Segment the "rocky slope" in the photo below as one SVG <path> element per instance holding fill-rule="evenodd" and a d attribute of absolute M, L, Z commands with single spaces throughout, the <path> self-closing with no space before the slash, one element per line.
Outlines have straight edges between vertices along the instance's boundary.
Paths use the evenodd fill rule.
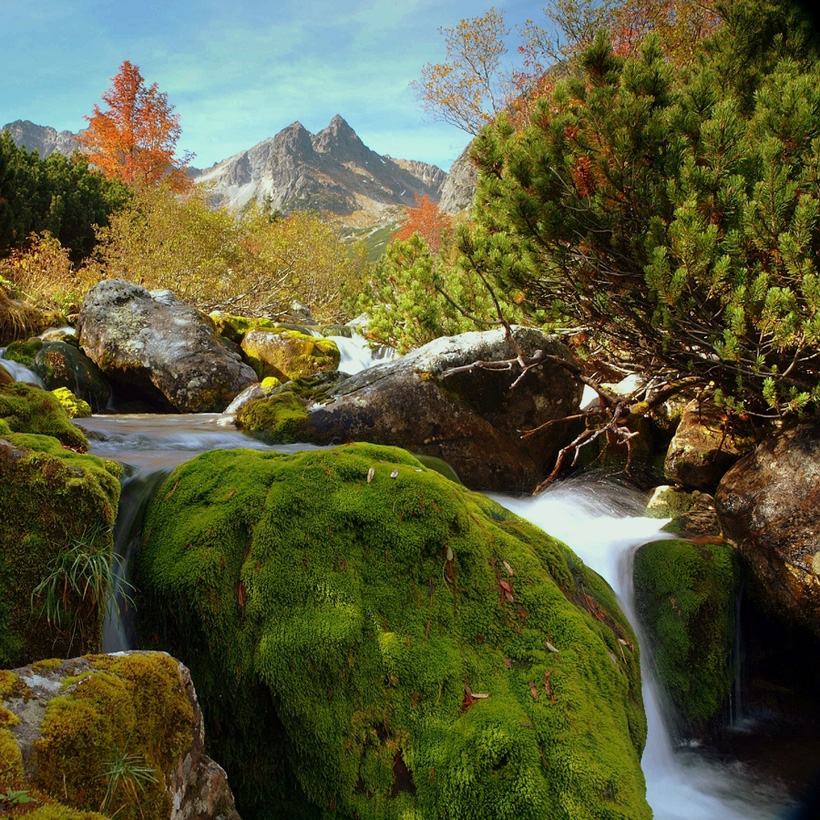
<path fill-rule="evenodd" d="M 295 122 L 272 137 L 195 175 L 195 182 L 211 186 L 210 199 L 215 204 L 239 210 L 252 201 L 267 201 L 272 207 L 283 211 L 302 208 L 315 208 L 341 214 L 349 214 L 363 210 L 379 213 L 392 206 L 413 204 L 415 197 L 426 194 L 437 201 L 447 174 L 440 169 L 422 162 L 395 160 L 372 151 L 341 116 L 336 114 L 324 130 L 312 135 L 300 122 Z"/>
<path fill-rule="evenodd" d="M 470 158 L 469 153 L 473 143 L 470 143 L 453 163 L 441 189 L 440 208 L 444 213 L 457 214 L 470 208 L 476 192 L 477 176 L 477 170 Z"/>
<path fill-rule="evenodd" d="M 53 153 L 58 153 L 68 156 L 79 149 L 78 135 L 69 131 L 58 131 L 52 127 L 39 125 L 27 120 L 17 120 L 3 126 L 0 130 L 8 132 L 16 145 L 32 150 L 36 150 L 44 159 Z"/>

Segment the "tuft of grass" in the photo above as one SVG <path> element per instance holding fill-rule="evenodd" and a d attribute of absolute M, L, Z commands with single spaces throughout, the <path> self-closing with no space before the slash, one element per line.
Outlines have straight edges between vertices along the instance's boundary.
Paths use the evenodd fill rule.
<path fill-rule="evenodd" d="M 94 610 L 104 613 L 115 594 L 119 594 L 128 606 L 133 606 L 133 586 L 124 579 L 116 580 L 121 561 L 118 555 L 109 556 L 107 550 L 100 550 L 99 544 L 109 542 L 110 528 L 95 526 L 84 531 L 81 535 L 70 540 L 68 548 L 54 557 L 48 567 L 48 572 L 32 591 L 31 598 L 32 608 L 41 600 L 41 613 L 51 626 L 72 629 L 71 645 L 80 616 Z"/>
<path fill-rule="evenodd" d="M 109 813 L 112 818 L 129 806 L 134 808 L 143 816 L 140 806 L 142 797 L 147 787 L 158 782 L 154 770 L 142 756 L 129 753 L 126 748 L 115 752 L 105 775 L 107 786 L 105 795 L 99 811 Z M 114 809 L 115 802 L 120 802 L 119 808 Z"/>

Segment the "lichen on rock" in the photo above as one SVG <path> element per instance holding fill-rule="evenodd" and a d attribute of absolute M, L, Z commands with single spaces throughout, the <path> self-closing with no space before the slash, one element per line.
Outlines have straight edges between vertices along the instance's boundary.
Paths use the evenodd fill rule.
<path fill-rule="evenodd" d="M 639 760 L 645 733 L 636 642 L 610 588 L 565 546 L 489 500 L 428 469 L 406 451 L 356 443 L 338 448 L 287 455 L 249 450 L 209 452 L 176 469 L 158 489 L 148 509 L 138 567 L 143 634 L 157 636 L 192 668 L 216 755 L 226 767 L 246 817 L 312 816 L 323 812 L 342 817 L 562 818 L 649 817 Z"/>

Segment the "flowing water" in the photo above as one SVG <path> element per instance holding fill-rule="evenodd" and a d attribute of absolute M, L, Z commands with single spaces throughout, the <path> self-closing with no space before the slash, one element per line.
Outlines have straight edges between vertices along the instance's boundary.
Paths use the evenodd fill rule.
<path fill-rule="evenodd" d="M 642 544 L 663 537 L 661 520 L 642 517 L 644 497 L 632 489 L 599 479 L 585 478 L 558 483 L 536 499 L 494 495 L 494 499 L 555 537 L 562 539 L 592 568 L 610 582 L 638 636 L 642 654 L 642 687 L 648 726 L 647 742 L 642 759 L 649 803 L 658 820 L 759 820 L 780 817 L 788 805 L 784 797 L 752 780 L 740 767 L 710 761 L 693 749 L 676 747 L 667 717 L 670 713 L 652 671 L 651 650 L 640 630 L 633 603 L 632 572 L 634 550 Z M 269 446 L 238 431 L 219 426 L 220 414 L 174 415 L 139 414 L 135 415 L 101 415 L 77 421 L 89 434 L 92 453 L 121 462 L 126 469 L 115 537 L 117 592 L 107 614 L 104 631 L 104 651 L 111 652 L 136 647 L 128 581 L 134 555 L 141 536 L 141 521 L 147 501 L 162 478 L 178 465 L 205 451 L 238 447 L 287 452 L 318 448 L 309 444 Z M 340 371 L 353 373 L 396 356 L 389 348 L 374 353 L 362 336 L 334 337 L 341 352 Z M 1 358 L 1 364 L 18 380 L 41 384 L 38 376 L 20 365 Z M 738 691 L 734 707 L 741 706 Z"/>
<path fill-rule="evenodd" d="M 11 360 L 5 358 L 5 347 L 0 348 L 0 367 L 4 368 L 14 380 L 38 386 L 42 388 L 44 384 L 40 376 L 33 371 L 18 362 Z"/>
<path fill-rule="evenodd" d="M 376 364 L 394 360 L 398 355 L 393 348 L 381 345 L 371 347 L 370 343 L 361 335 L 354 332 L 351 337 L 339 336 L 331 336 L 327 337 L 336 343 L 339 349 L 341 357 L 338 371 L 353 375 Z"/>
<path fill-rule="evenodd" d="M 613 588 L 638 637 L 641 650 L 642 687 L 648 732 L 642 762 L 647 784 L 647 798 L 657 820 L 758 820 L 781 817 L 788 808 L 788 799 L 778 789 L 755 781 L 742 767 L 710 761 L 692 748 L 675 746 L 669 719 L 671 711 L 654 676 L 651 651 L 635 612 L 632 577 L 634 552 L 642 544 L 669 536 L 660 529 L 666 521 L 642 517 L 646 499 L 638 491 L 607 481 L 589 477 L 565 481 L 550 488 L 539 497 L 517 498 L 495 495 L 495 500 L 550 534 L 566 542 L 585 563 L 605 578 Z"/>

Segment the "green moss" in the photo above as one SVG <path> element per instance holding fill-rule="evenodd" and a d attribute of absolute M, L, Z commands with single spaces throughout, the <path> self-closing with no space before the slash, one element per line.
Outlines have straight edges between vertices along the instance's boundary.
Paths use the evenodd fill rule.
<path fill-rule="evenodd" d="M 226 313 L 219 311 L 213 311 L 210 316 L 218 333 L 236 343 L 240 343 L 247 333 L 256 330 L 260 330 L 276 332 L 282 330 L 282 325 L 274 320 L 266 317 L 247 317 Z"/>
<path fill-rule="evenodd" d="M 4 353 L 4 357 L 23 365 L 30 369 L 34 369 L 34 360 L 37 353 L 43 345 L 42 340 L 36 337 L 23 341 L 16 341 L 9 344 Z"/>
<path fill-rule="evenodd" d="M 260 386 L 262 390 L 266 393 L 270 392 L 281 385 L 281 381 L 277 377 L 273 376 L 269 376 L 262 379 Z"/>
<path fill-rule="evenodd" d="M 287 330 L 279 329 L 272 335 L 255 336 L 246 335 L 242 342 L 242 349 L 251 365 L 260 377 L 274 376 L 283 381 L 305 377 L 318 373 L 336 371 L 340 360 L 340 354 L 337 344 L 332 340 L 316 336 L 297 330 Z"/>
<path fill-rule="evenodd" d="M 170 772 L 193 737 L 193 709 L 180 679 L 176 661 L 163 654 L 147 654 L 90 657 L 90 674 L 75 676 L 66 693 L 53 698 L 48 704 L 35 748 L 36 758 L 35 783 L 39 789 L 78 809 L 88 809 L 101 806 L 119 818 L 166 817 L 170 814 L 170 799 L 165 788 L 164 773 Z M 115 790 L 106 803 L 106 793 L 109 788 L 108 772 L 116 756 L 125 752 L 140 759 L 154 771 L 154 782 L 144 782 L 138 805 L 134 805 L 125 788 Z"/>
<path fill-rule="evenodd" d="M 42 610 L 43 601 L 33 596 L 33 592 L 62 553 L 78 540 L 84 540 L 87 551 L 111 556 L 113 545 L 112 530 L 117 511 L 120 467 L 112 462 L 66 450 L 56 439 L 42 435 L 13 433 L 0 440 L 0 574 L 0 665 L 18 666 L 37 658 L 74 654 L 97 649 L 103 613 L 99 608 L 78 600 L 65 605 L 71 614 L 62 626 L 49 622 Z"/>
<path fill-rule="evenodd" d="M 23 770 L 22 753 L 11 731 L 0 724 L 0 791 L 14 786 L 20 782 L 23 776 Z"/>
<path fill-rule="evenodd" d="M 85 451 L 87 447 L 87 439 L 82 430 L 73 425 L 57 398 L 47 391 L 31 385 L 16 382 L 9 385 L 0 385 L 0 417 L 12 431 L 22 433 L 33 433 L 53 436 L 66 446 L 79 451 Z"/>
<path fill-rule="evenodd" d="M 191 668 L 216 756 L 227 768 L 244 818 L 291 816 L 496 818 L 648 818 L 639 760 L 645 733 L 637 653 L 618 642 L 636 643 L 609 587 L 563 545 L 481 495 L 467 491 L 397 448 L 357 444 L 290 455 L 253 451 L 226 451 L 207 453 L 178 468 L 157 491 L 148 510 L 138 568 L 143 634 L 156 636 Z"/>
<path fill-rule="evenodd" d="M 684 540 L 664 540 L 645 545 L 637 552 L 635 562 L 635 585 L 638 610 L 652 643 L 654 660 L 659 676 L 679 714 L 685 732 L 702 732 L 720 715 L 730 693 L 734 678 L 732 660 L 738 570 L 734 551 L 727 544 L 697 544 Z"/>
<path fill-rule="evenodd" d="M 85 401 L 75 396 L 73 392 L 64 386 L 51 391 L 66 413 L 69 418 L 77 418 L 90 417 L 92 414 L 91 406 Z"/>
<path fill-rule="evenodd" d="M 288 391 L 276 393 L 272 396 L 248 402 L 240 408 L 237 418 L 237 423 L 240 428 L 257 435 L 273 443 L 287 443 L 298 441 L 309 416 L 304 403 L 292 393 Z"/>

